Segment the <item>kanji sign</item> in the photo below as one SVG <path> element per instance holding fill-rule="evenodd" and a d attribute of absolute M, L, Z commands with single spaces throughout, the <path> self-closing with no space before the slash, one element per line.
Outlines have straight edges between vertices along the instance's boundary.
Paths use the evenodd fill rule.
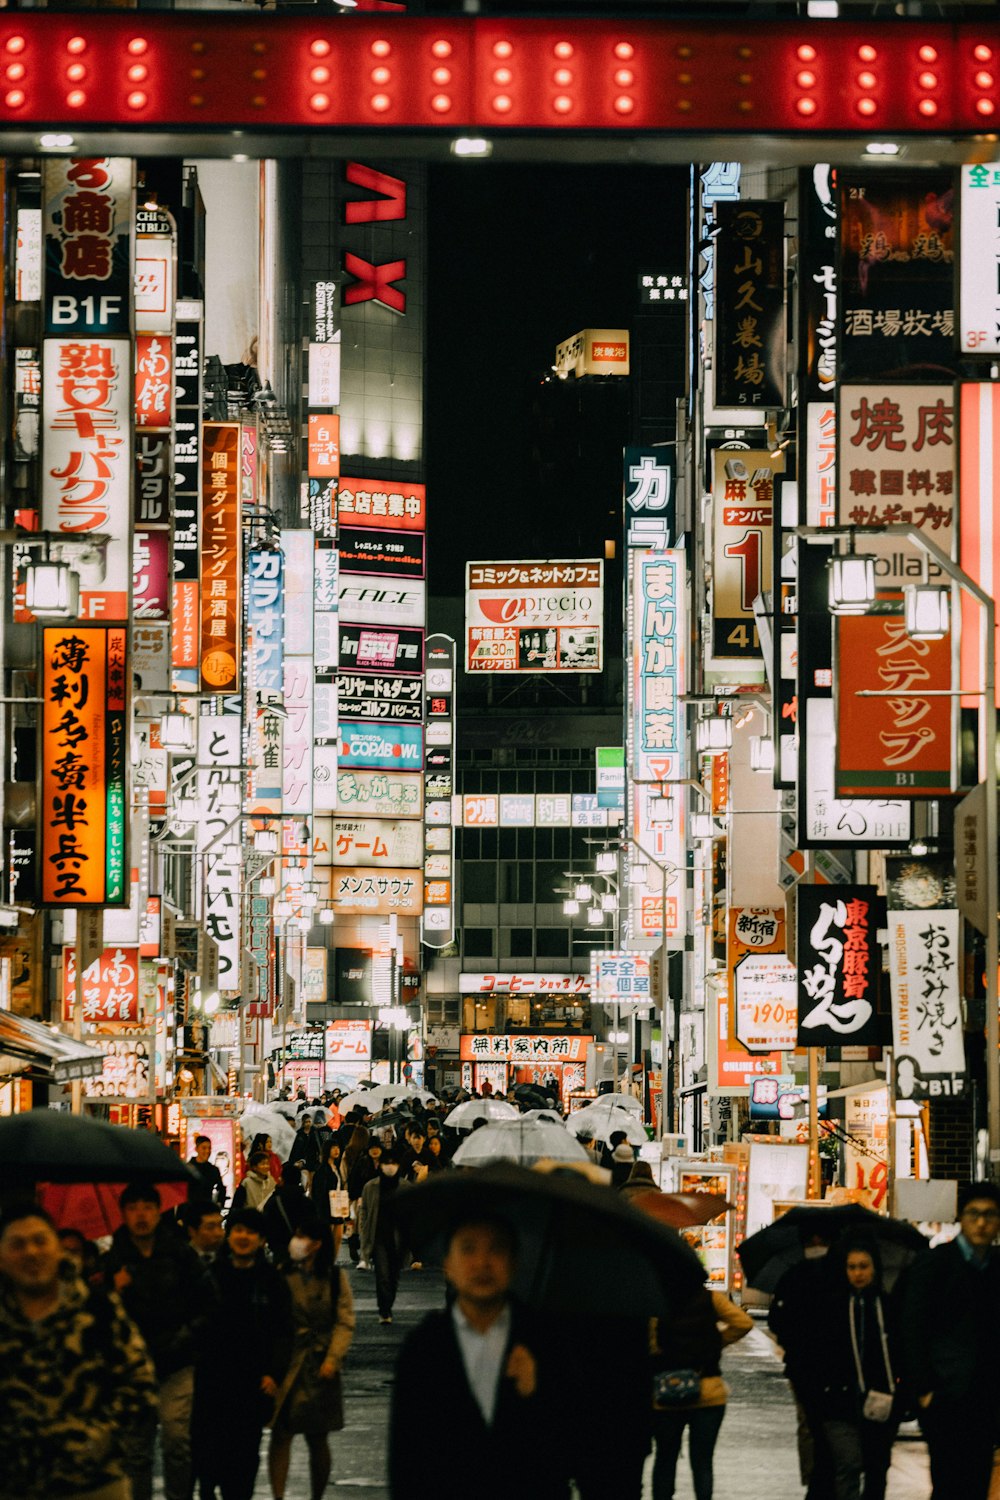
<path fill-rule="evenodd" d="M 961 349 L 969 354 L 994 355 L 1000 351 L 1000 285 L 997 275 L 1000 264 L 1000 167 L 995 163 L 977 163 L 961 166 L 959 301 L 959 336 Z"/>
<path fill-rule="evenodd" d="M 963 959 L 958 911 L 933 909 L 924 911 L 893 911 L 888 912 L 889 962 L 893 1027 L 893 1063 L 898 1098 L 919 1100 L 963 1095 L 967 1086 L 960 980 Z"/>
<path fill-rule="evenodd" d="M 602 668 L 603 561 L 587 561 L 471 563 L 467 564 L 466 602 L 467 670 L 478 672 L 597 672 Z"/>
<path fill-rule="evenodd" d="M 593 1036 L 575 1035 L 526 1035 L 462 1034 L 460 1042 L 460 1056 L 462 1060 L 497 1061 L 514 1064 L 522 1062 L 531 1064 L 551 1062 L 562 1063 L 586 1060 L 588 1043 L 593 1042 Z"/>
<path fill-rule="evenodd" d="M 715 660 L 746 661 L 759 656 L 760 647 L 753 615 L 753 599 L 771 589 L 773 512 L 775 477 L 784 471 L 784 456 L 763 449 L 755 451 L 716 449 L 712 455 L 713 495 L 712 602 L 712 656 Z"/>
<path fill-rule="evenodd" d="M 310 414 L 308 418 L 308 475 L 313 478 L 336 477 L 340 474 L 340 417 L 335 415 L 316 415 Z"/>
<path fill-rule="evenodd" d="M 138 430 L 170 429 L 173 417 L 173 350 L 172 339 L 166 335 L 139 333 L 136 339 L 135 370 L 135 425 Z"/>
<path fill-rule="evenodd" d="M 45 325 L 48 335 L 128 335 L 131 327 L 132 285 L 130 258 L 134 162 L 126 158 L 64 158 L 48 156 L 44 161 Z"/>
<path fill-rule="evenodd" d="M 39 840 L 42 904 L 59 908 L 128 904 L 127 771 L 130 756 L 127 729 L 127 695 L 130 670 L 125 626 L 75 626 L 43 630 L 40 820 Z"/>
<path fill-rule="evenodd" d="M 910 524 L 924 532 L 944 551 L 950 554 L 957 507 L 956 464 L 957 455 L 953 388 L 949 385 L 868 385 L 841 386 L 837 427 L 838 460 L 837 465 L 838 517 L 840 524 L 858 527 L 892 524 Z M 887 580 L 888 568 L 882 569 L 882 579 Z"/>
<path fill-rule="evenodd" d="M 886 923 L 885 901 L 872 886 L 823 887 L 801 884 L 797 887 L 796 954 L 799 979 L 799 1008 L 798 1041 L 800 1046 L 876 1045 L 882 1040 L 876 1005 L 882 960 L 876 934 Z"/>
<path fill-rule="evenodd" d="M 136 947 L 114 947 L 105 949 L 101 956 L 86 968 L 83 975 L 83 1022 L 100 1025 L 116 1022 L 136 1022 L 140 1020 L 139 975 L 140 971 L 139 952 Z M 63 987 L 63 1020 L 68 1022 L 73 1020 L 76 982 L 76 949 L 70 946 L 63 949 L 64 972 Z"/>
<path fill-rule="evenodd" d="M 365 1061 L 371 1059 L 373 1023 L 369 1020 L 356 1020 L 352 1018 L 342 1018 L 326 1024 L 326 1061 L 331 1062 L 348 1060 Z"/>
<path fill-rule="evenodd" d="M 351 818 L 317 819 L 317 845 L 321 840 L 324 847 L 315 847 L 316 865 L 419 868 L 423 862 L 422 831 L 418 822 L 375 818 Z"/>
<path fill-rule="evenodd" d="M 577 995 L 583 997 L 588 996 L 590 991 L 590 977 L 582 974 L 535 974 L 501 973 L 468 974 L 464 973 L 459 975 L 459 991 L 463 994 L 509 993 Z"/>
<path fill-rule="evenodd" d="M 634 687 L 633 774 L 637 779 L 648 781 L 661 774 L 676 778 L 678 771 L 661 772 L 655 769 L 652 761 L 684 754 L 686 741 L 685 711 L 681 699 L 685 686 L 686 606 L 686 568 L 684 552 L 676 550 L 663 553 L 640 552 L 634 559 L 634 587 L 632 615 Z"/>
<path fill-rule="evenodd" d="M 784 205 L 782 201 L 743 201 L 717 204 L 716 213 L 719 231 L 715 241 L 714 375 L 716 408 L 785 406 L 785 353 L 787 340 L 784 310 Z"/>
<path fill-rule="evenodd" d="M 201 627 L 200 672 L 202 690 L 211 693 L 233 692 L 239 686 L 242 639 L 240 550 L 241 546 L 240 505 L 240 429 L 238 423 L 204 423 L 202 462 L 203 474 L 201 539 Z"/>
<path fill-rule="evenodd" d="M 416 772 L 341 769 L 336 772 L 336 812 L 342 815 L 371 815 L 383 817 L 422 818 L 424 805 L 424 777 Z"/>
<path fill-rule="evenodd" d="M 797 1027 L 797 978 L 795 965 L 782 955 L 768 955 L 749 953 L 738 960 L 734 972 L 734 1005 L 737 1039 L 751 1052 L 792 1051 L 796 1047 Z"/>
<path fill-rule="evenodd" d="M 426 487 L 421 484 L 377 480 L 344 476 L 340 480 L 337 496 L 337 513 L 342 527 L 373 526 L 382 529 L 395 529 L 421 531 L 426 530 Z"/>
<path fill-rule="evenodd" d="M 614 1003 L 631 1002 L 647 1005 L 651 1002 L 649 957 L 645 954 L 620 952 L 596 952 L 591 954 L 591 995 L 594 1000 Z"/>

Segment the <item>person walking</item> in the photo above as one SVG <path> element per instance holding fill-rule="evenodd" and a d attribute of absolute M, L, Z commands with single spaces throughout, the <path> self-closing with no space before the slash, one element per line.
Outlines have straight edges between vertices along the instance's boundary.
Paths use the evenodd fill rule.
<path fill-rule="evenodd" d="M 898 1426 L 897 1373 L 899 1367 L 895 1307 L 882 1289 L 878 1255 L 874 1241 L 868 1236 L 847 1236 L 832 1249 L 826 1261 L 822 1299 L 813 1314 L 813 1357 L 807 1382 L 813 1386 L 808 1409 L 822 1413 L 822 1462 L 828 1463 L 833 1496 L 841 1500 L 884 1500 L 892 1448 Z"/>
<path fill-rule="evenodd" d="M 189 1197 L 191 1201 L 207 1201 L 215 1204 L 220 1211 L 226 1205 L 227 1193 L 221 1173 L 217 1165 L 210 1160 L 212 1142 L 208 1136 L 197 1135 L 194 1142 L 195 1153 L 188 1163 L 198 1179 L 198 1184 L 191 1187 Z"/>
<path fill-rule="evenodd" d="M 258 1149 L 251 1154 L 247 1173 L 235 1191 L 232 1204 L 233 1211 L 249 1207 L 262 1211 L 277 1186 L 270 1170 L 270 1155 L 265 1149 Z"/>
<path fill-rule="evenodd" d="M 266 1257 L 263 1215 L 257 1210 L 246 1208 L 232 1211 L 227 1219 L 225 1243 L 210 1273 L 215 1293 L 214 1306 L 196 1369 L 192 1430 L 193 1463 L 201 1500 L 215 1500 L 219 1490 L 223 1500 L 251 1500 L 258 1472 L 262 1429 L 272 1413 L 277 1392 L 290 1364 L 292 1340 L 291 1303 L 286 1280 Z"/>
<path fill-rule="evenodd" d="M 253 1137 L 250 1148 L 246 1158 L 247 1162 L 260 1151 L 267 1151 L 270 1165 L 270 1173 L 276 1184 L 280 1182 L 282 1163 L 280 1156 L 274 1151 L 272 1137 L 265 1133 L 258 1133 Z"/>
<path fill-rule="evenodd" d="M 33 1204 L 7 1209 L 0 1224 L 0 1500 L 129 1500 L 126 1452 L 145 1441 L 154 1425 L 157 1401 L 156 1378 L 143 1338 L 115 1295 L 86 1284 L 67 1263 L 51 1216 Z"/>
<path fill-rule="evenodd" d="M 750 1316 L 721 1293 L 704 1289 L 669 1318 L 654 1319 L 650 1333 L 653 1379 L 653 1432 L 655 1448 L 651 1500 L 674 1500 L 677 1465 L 685 1426 L 689 1437 L 689 1457 L 696 1500 L 712 1500 L 714 1450 L 724 1418 L 728 1389 L 721 1375 L 720 1360 L 722 1349 L 744 1337 L 754 1327 Z"/>
<path fill-rule="evenodd" d="M 341 1142 L 334 1136 L 328 1143 L 324 1162 L 313 1177 L 310 1196 L 314 1208 L 321 1219 L 342 1225 L 350 1219 L 349 1196 L 347 1186 L 347 1172 L 343 1159 Z"/>
<path fill-rule="evenodd" d="M 278 1392 L 269 1450 L 269 1471 L 274 1500 L 284 1500 L 293 1438 L 297 1432 L 305 1436 L 309 1454 L 311 1500 L 320 1500 L 330 1475 L 331 1461 L 328 1434 L 344 1425 L 341 1370 L 354 1335 L 355 1317 L 352 1295 L 346 1273 L 335 1266 L 339 1234 L 313 1214 L 299 1224 L 289 1246 L 289 1262 L 285 1274 L 292 1305 L 293 1349 L 290 1365 Z"/>
<path fill-rule="evenodd" d="M 927 1251 L 908 1269 L 902 1288 L 902 1344 L 904 1384 L 918 1403 L 920 1425 L 928 1444 L 934 1500 L 985 1500 L 989 1492 L 994 1449 L 1000 1441 L 1000 1261 L 994 1242 L 1000 1229 L 1000 1190 L 994 1183 L 980 1182 L 968 1185 L 958 1198 L 960 1232 L 954 1240 Z"/>
<path fill-rule="evenodd" d="M 310 1201 L 302 1186 L 302 1175 L 299 1169 L 288 1162 L 282 1167 L 281 1182 L 266 1200 L 262 1212 L 264 1232 L 268 1249 L 275 1264 L 282 1266 L 287 1258 L 288 1246 L 297 1225 L 310 1210 Z"/>
<path fill-rule="evenodd" d="M 213 1264 L 216 1256 L 224 1241 L 224 1234 L 221 1211 L 212 1201 L 203 1201 L 187 1205 L 183 1221 L 191 1245 L 203 1265 L 207 1268 Z"/>
<path fill-rule="evenodd" d="M 805 1500 L 833 1500 L 833 1464 L 825 1445 L 822 1407 L 815 1404 L 815 1384 L 811 1377 L 816 1357 L 816 1309 L 826 1301 L 827 1263 L 831 1242 L 830 1232 L 811 1229 L 802 1237 L 802 1259 L 791 1266 L 778 1280 L 768 1314 L 768 1327 L 783 1352 L 786 1376 L 792 1389 L 797 1419 L 796 1438 L 801 1483 L 806 1487 Z"/>
<path fill-rule="evenodd" d="M 358 1225 L 362 1263 L 374 1269 L 378 1314 L 382 1324 L 391 1324 L 393 1307 L 397 1293 L 403 1254 L 399 1235 L 392 1212 L 393 1201 L 399 1189 L 399 1163 L 394 1153 L 383 1150 L 379 1163 L 378 1175 L 365 1185 L 361 1198 Z"/>
<path fill-rule="evenodd" d="M 126 1187 L 118 1199 L 123 1220 L 100 1264 L 104 1287 L 117 1292 L 127 1313 L 138 1326 L 154 1362 L 158 1388 L 158 1415 L 163 1462 L 163 1481 L 166 1500 L 189 1500 L 191 1485 L 190 1432 L 195 1362 L 211 1309 L 212 1289 L 204 1267 L 193 1249 L 162 1218 L 160 1196 L 155 1186 L 137 1184 Z M 129 1470 L 134 1500 L 152 1500 L 155 1426 L 150 1436 L 131 1451 Z"/>
<path fill-rule="evenodd" d="M 312 1117 L 308 1111 L 304 1111 L 300 1117 L 299 1127 L 295 1136 L 288 1160 L 302 1171 L 306 1192 L 310 1190 L 312 1175 L 320 1168 L 322 1157 L 321 1142 Z"/>
<path fill-rule="evenodd" d="M 520 1500 L 564 1500 L 568 1493 L 567 1445 L 556 1438 L 560 1408 L 555 1398 L 563 1371 L 552 1351 L 556 1344 L 551 1330 L 512 1300 L 510 1290 L 515 1266 L 516 1244 L 512 1227 L 502 1220 L 476 1217 L 457 1221 L 449 1236 L 443 1266 L 451 1297 L 449 1308 L 431 1313 L 404 1341 L 396 1363 L 390 1420 L 388 1467 L 391 1500 L 430 1496 L 437 1500 L 505 1500 L 515 1491 Z M 445 1413 L 449 1422 L 446 1461 L 434 1439 Z M 524 1455 L 514 1480 L 506 1455 Z"/>
<path fill-rule="evenodd" d="M 350 1223 L 346 1229 L 348 1250 L 352 1263 L 357 1264 L 360 1258 L 360 1243 L 357 1228 L 361 1194 L 366 1183 L 377 1174 L 377 1162 L 381 1155 L 381 1145 L 364 1126 L 354 1126 L 351 1130 L 342 1158 L 349 1200 Z"/>

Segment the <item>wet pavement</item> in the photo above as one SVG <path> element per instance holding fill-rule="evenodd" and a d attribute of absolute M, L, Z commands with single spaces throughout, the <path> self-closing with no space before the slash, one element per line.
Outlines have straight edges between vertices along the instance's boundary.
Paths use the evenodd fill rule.
<path fill-rule="evenodd" d="M 341 1433 L 330 1435 L 333 1464 L 328 1496 L 349 1495 L 359 1500 L 386 1500 L 385 1449 L 393 1364 L 399 1343 L 431 1308 L 442 1305 L 442 1278 L 428 1271 L 404 1271 L 392 1326 L 382 1326 L 377 1319 L 372 1274 L 350 1269 L 358 1326 L 344 1376 L 346 1426 Z M 716 1453 L 716 1500 L 796 1500 L 803 1492 L 798 1473 L 794 1410 L 780 1362 L 763 1323 L 724 1356 L 723 1372 L 732 1390 Z M 897 1441 L 886 1500 L 928 1500 L 930 1489 L 925 1448 L 919 1440 Z M 309 1500 L 305 1442 L 299 1437 L 293 1447 L 292 1468 L 284 1500 Z M 685 1456 L 681 1455 L 676 1500 L 691 1500 L 693 1493 Z M 265 1451 L 253 1500 L 270 1498 Z M 447 1413 L 442 1413 L 442 1431 L 447 1431 Z M 474 1483 L 470 1482 L 469 1500 L 475 1500 Z"/>

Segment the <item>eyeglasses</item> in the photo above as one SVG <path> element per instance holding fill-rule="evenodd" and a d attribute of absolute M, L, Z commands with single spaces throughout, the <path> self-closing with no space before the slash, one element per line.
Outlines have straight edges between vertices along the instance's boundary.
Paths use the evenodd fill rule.
<path fill-rule="evenodd" d="M 991 1222 L 1000 1221 L 1000 1210 L 995 1209 L 985 1210 L 980 1210 L 972 1208 L 966 1208 L 963 1212 L 962 1217 L 987 1222 Z"/>

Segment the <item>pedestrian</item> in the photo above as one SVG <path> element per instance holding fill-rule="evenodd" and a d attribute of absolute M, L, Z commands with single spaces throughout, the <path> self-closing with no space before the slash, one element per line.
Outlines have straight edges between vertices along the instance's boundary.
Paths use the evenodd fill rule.
<path fill-rule="evenodd" d="M 86 1237 L 81 1231 L 68 1227 L 58 1230 L 58 1236 L 64 1258 L 73 1264 L 76 1274 L 88 1285 L 92 1285 L 99 1280 L 99 1253 L 94 1242 Z"/>
<path fill-rule="evenodd" d="M 156 1383 L 153 1367 L 140 1333 L 115 1295 L 86 1284 L 68 1260 L 49 1214 L 31 1203 L 6 1209 L 0 1225 L 0 1500 L 129 1500 L 126 1452 L 145 1440 L 155 1421 Z"/>
<path fill-rule="evenodd" d="M 651 1164 L 642 1160 L 637 1160 L 633 1164 L 626 1180 L 620 1185 L 619 1190 L 621 1197 L 626 1201 L 631 1201 L 641 1195 L 659 1191 L 655 1181 Z"/>
<path fill-rule="evenodd" d="M 197 1184 L 192 1183 L 189 1193 L 190 1201 L 213 1201 L 220 1210 L 226 1205 L 227 1193 L 222 1176 L 217 1165 L 210 1160 L 212 1142 L 208 1136 L 197 1135 L 194 1142 L 195 1154 L 187 1163 L 198 1179 Z"/>
<path fill-rule="evenodd" d="M 895 1308 L 882 1288 L 878 1254 L 873 1238 L 857 1234 L 840 1240 L 827 1258 L 823 1300 L 813 1315 L 812 1410 L 822 1412 L 825 1463 L 829 1461 L 834 1500 L 884 1500 L 892 1448 L 899 1422 L 899 1408 L 896 1400 L 898 1359 Z"/>
<path fill-rule="evenodd" d="M 265 1149 L 259 1149 L 251 1154 L 247 1173 L 235 1191 L 232 1204 L 233 1210 L 251 1207 L 262 1211 L 277 1185 L 270 1171 L 270 1155 Z"/>
<path fill-rule="evenodd" d="M 610 1139 L 611 1154 L 609 1163 L 612 1176 L 612 1186 L 621 1189 L 629 1179 L 636 1161 L 635 1149 L 629 1143 L 625 1131 L 614 1131 Z"/>
<path fill-rule="evenodd" d="M 302 1172 L 295 1166 L 288 1162 L 282 1166 L 281 1182 L 268 1197 L 262 1211 L 264 1232 L 268 1249 L 275 1264 L 283 1265 L 287 1257 L 288 1246 L 296 1226 L 309 1207 L 309 1199 L 302 1185 Z"/>
<path fill-rule="evenodd" d="M 382 1149 L 380 1142 L 364 1127 L 356 1126 L 352 1132 L 343 1156 L 344 1168 L 346 1173 L 350 1218 L 345 1230 L 350 1258 L 354 1264 L 358 1264 L 360 1257 L 360 1242 L 357 1226 L 360 1209 L 361 1194 L 366 1183 L 376 1176 Z"/>
<path fill-rule="evenodd" d="M 394 1153 L 385 1150 L 380 1157 L 378 1175 L 367 1183 L 362 1193 L 358 1224 L 361 1258 L 359 1264 L 374 1269 L 378 1314 L 382 1324 L 391 1324 L 403 1256 L 403 1250 L 392 1210 L 394 1198 L 399 1189 L 399 1163 Z"/>
<path fill-rule="evenodd" d="M 440 1500 L 507 1500 L 513 1490 L 521 1500 L 560 1500 L 568 1494 L 566 1444 L 558 1437 L 556 1392 L 563 1373 L 551 1330 L 510 1298 L 516 1251 L 513 1229 L 506 1222 L 486 1216 L 457 1221 L 448 1235 L 443 1267 L 452 1300 L 448 1309 L 433 1312 L 405 1339 L 396 1363 L 389 1434 L 389 1483 L 391 1500 L 411 1500 L 425 1496 Z M 444 1414 L 449 1421 L 446 1461 L 436 1440 Z M 515 1454 L 524 1456 L 513 1482 L 509 1458 Z"/>
<path fill-rule="evenodd" d="M 215 1500 L 219 1489 L 223 1500 L 251 1500 L 259 1465 L 261 1433 L 272 1413 L 279 1387 L 290 1365 L 292 1337 L 291 1304 L 286 1278 L 267 1261 L 262 1213 L 246 1208 L 232 1211 L 227 1219 L 225 1243 L 210 1273 L 215 1291 L 214 1305 L 196 1369 L 192 1432 L 194 1471 L 199 1483 L 200 1500 Z"/>
<path fill-rule="evenodd" d="M 415 1161 L 427 1166 L 425 1154 L 426 1135 L 423 1125 L 417 1121 L 411 1121 L 404 1126 L 403 1140 L 397 1148 L 397 1157 L 399 1161 L 401 1172 L 404 1176 L 410 1176 Z"/>
<path fill-rule="evenodd" d="M 806 1487 L 805 1500 L 833 1500 L 833 1464 L 825 1445 L 822 1406 L 816 1403 L 813 1370 L 817 1357 L 816 1325 L 818 1308 L 826 1299 L 827 1259 L 831 1243 L 829 1231 L 809 1227 L 802 1235 L 802 1257 L 783 1274 L 776 1285 L 768 1315 L 768 1325 L 783 1353 L 786 1376 L 793 1392 L 797 1423 L 796 1436 L 801 1483 Z"/>
<path fill-rule="evenodd" d="M 266 1151 L 269 1157 L 270 1173 L 276 1184 L 280 1182 L 282 1163 L 280 1156 L 274 1151 L 272 1137 L 265 1133 L 258 1133 L 253 1137 L 247 1157 L 247 1161 L 259 1151 Z"/>
<path fill-rule="evenodd" d="M 160 1197 L 155 1185 L 128 1185 L 118 1199 L 123 1221 L 100 1265 L 104 1287 L 117 1292 L 126 1311 L 138 1327 L 155 1365 L 165 1500 L 189 1500 L 191 1488 L 190 1430 L 195 1362 L 211 1308 L 211 1286 L 197 1254 L 162 1218 Z M 151 1500 L 152 1490 L 154 1431 L 131 1451 L 129 1470 L 134 1500 Z"/>
<path fill-rule="evenodd" d="M 269 1470 L 274 1500 L 284 1500 L 292 1441 L 296 1432 L 305 1435 L 309 1454 L 311 1500 L 320 1500 L 329 1478 L 331 1462 L 328 1434 L 344 1427 L 341 1368 L 353 1338 L 355 1321 L 353 1301 L 346 1273 L 336 1268 L 339 1233 L 312 1213 L 298 1225 L 289 1247 L 289 1262 L 285 1273 L 292 1306 L 293 1348 L 291 1361 L 278 1393 L 269 1451 Z"/>
<path fill-rule="evenodd" d="M 347 1186 L 347 1171 L 344 1163 L 341 1142 L 334 1136 L 328 1144 L 324 1162 L 314 1176 L 310 1194 L 311 1201 L 320 1217 L 342 1225 L 350 1219 L 349 1196 Z"/>
<path fill-rule="evenodd" d="M 427 1136 L 425 1147 L 426 1166 L 430 1174 L 450 1168 L 450 1161 L 444 1152 L 442 1138 L 439 1133 L 434 1133 Z"/>
<path fill-rule="evenodd" d="M 206 1268 L 213 1263 L 224 1239 L 221 1211 L 214 1203 L 204 1201 L 188 1204 L 183 1220 L 192 1247 L 202 1263 Z"/>
<path fill-rule="evenodd" d="M 721 1376 L 720 1357 L 723 1348 L 745 1336 L 754 1327 L 751 1317 L 723 1294 L 703 1289 L 669 1317 L 654 1319 L 651 1333 L 653 1384 L 653 1431 L 655 1450 L 651 1500 L 673 1500 L 677 1466 L 685 1426 L 688 1430 L 690 1464 L 696 1500 L 712 1500 L 714 1448 L 724 1419 L 728 1388 Z"/>
<path fill-rule="evenodd" d="M 959 1236 L 927 1252 L 908 1269 L 902 1291 L 902 1329 L 903 1373 L 907 1389 L 917 1399 L 920 1424 L 929 1448 L 934 1500 L 984 1500 L 989 1492 L 994 1448 L 1000 1439 L 1000 1260 L 994 1242 L 1000 1227 L 1000 1190 L 994 1183 L 980 1182 L 968 1185 L 959 1196 Z"/>
<path fill-rule="evenodd" d="M 304 1175 L 304 1187 L 309 1191 L 312 1175 L 321 1165 L 321 1143 L 312 1118 L 307 1110 L 300 1115 L 299 1124 L 288 1159 L 293 1164 L 297 1166 Z"/>

